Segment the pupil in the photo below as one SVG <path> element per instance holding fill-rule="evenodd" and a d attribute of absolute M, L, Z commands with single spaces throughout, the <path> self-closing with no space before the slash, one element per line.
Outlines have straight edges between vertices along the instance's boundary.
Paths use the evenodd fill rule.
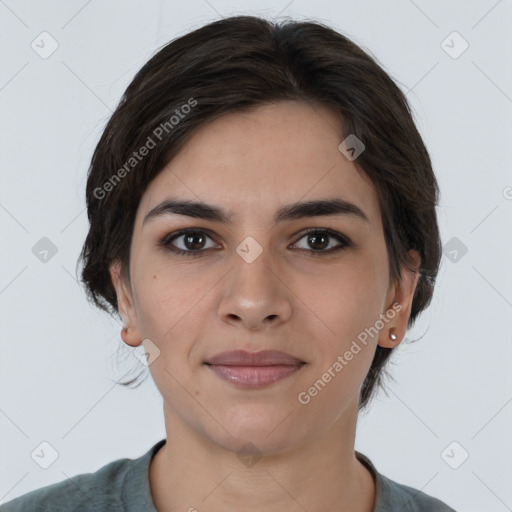
<path fill-rule="evenodd" d="M 310 235 L 309 240 L 311 243 L 311 240 L 322 239 L 324 243 L 320 242 L 320 244 L 314 242 L 310 244 L 313 248 L 317 249 L 321 249 L 328 245 L 325 242 L 328 237 L 324 234 L 312 234 L 314 235 Z M 320 245 L 320 247 L 316 246 Z"/>
<path fill-rule="evenodd" d="M 186 236 L 185 240 L 185 244 L 187 248 L 193 250 L 201 248 L 202 243 L 193 243 L 195 242 L 188 243 L 195 238 L 199 238 L 203 239 L 204 238 L 202 235 L 198 234 L 190 234 Z"/>

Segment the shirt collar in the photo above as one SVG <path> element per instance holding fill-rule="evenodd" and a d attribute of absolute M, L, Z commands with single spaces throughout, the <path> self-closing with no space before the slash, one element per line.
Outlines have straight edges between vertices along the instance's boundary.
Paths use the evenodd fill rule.
<path fill-rule="evenodd" d="M 152 499 L 149 477 L 149 469 L 151 461 L 161 447 L 165 445 L 167 439 L 162 439 L 153 446 L 142 456 L 135 460 L 131 468 L 126 477 L 126 485 L 124 486 L 123 501 L 126 512 L 139 512 L 142 505 L 144 511 L 151 512 L 157 512 L 156 508 Z M 369 470 L 373 477 L 376 487 L 375 507 L 373 512 L 386 512 L 391 504 L 389 500 L 389 486 L 387 480 L 378 472 L 373 464 L 368 457 L 356 450 L 355 453 L 357 459 Z"/>

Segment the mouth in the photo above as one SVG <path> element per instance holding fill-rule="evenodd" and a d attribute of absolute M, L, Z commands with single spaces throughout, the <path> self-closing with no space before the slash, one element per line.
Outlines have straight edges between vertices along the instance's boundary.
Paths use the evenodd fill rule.
<path fill-rule="evenodd" d="M 265 350 L 255 353 L 240 351 L 234 351 L 221 353 L 207 360 L 204 364 L 208 366 L 217 376 L 237 386 L 245 388 L 261 388 L 286 378 L 290 376 L 302 368 L 307 363 L 287 353 L 271 350 Z"/>

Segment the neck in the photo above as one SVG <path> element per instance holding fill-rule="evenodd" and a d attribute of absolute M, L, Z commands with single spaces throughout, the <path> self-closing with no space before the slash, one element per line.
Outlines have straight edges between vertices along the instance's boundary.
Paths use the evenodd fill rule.
<path fill-rule="evenodd" d="M 303 511 L 314 512 L 373 512 L 375 503 L 375 483 L 370 472 L 355 456 L 354 447 L 357 410 L 343 414 L 328 432 L 314 440 L 295 449 L 278 453 L 274 452 L 250 459 L 244 465 L 234 451 L 225 448 L 193 430 L 163 404 L 168 437 L 165 444 L 157 453 L 150 464 L 150 483 L 153 500 L 158 512 L 197 511 L 206 512 L 222 510 L 252 512 Z"/>

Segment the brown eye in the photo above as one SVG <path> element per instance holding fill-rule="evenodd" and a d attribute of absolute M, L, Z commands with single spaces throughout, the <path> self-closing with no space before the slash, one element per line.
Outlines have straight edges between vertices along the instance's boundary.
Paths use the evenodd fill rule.
<path fill-rule="evenodd" d="M 191 250 L 195 250 L 202 249 L 204 245 L 206 237 L 199 233 L 191 233 L 183 235 L 183 243 L 187 249 Z"/>
<path fill-rule="evenodd" d="M 343 235 L 334 231 L 323 229 L 311 228 L 299 239 L 301 240 L 306 239 L 306 246 L 300 247 L 299 248 L 310 252 L 315 255 L 320 254 L 331 253 L 345 248 L 351 246 L 351 242 Z M 294 246 L 297 247 L 297 242 Z"/>
<path fill-rule="evenodd" d="M 203 230 L 182 230 L 166 236 L 159 244 L 172 252 L 180 255 L 195 256 L 199 256 L 208 249 L 215 247 L 215 244 L 206 247 L 207 240 L 213 240 Z"/>
<path fill-rule="evenodd" d="M 307 237 L 308 243 L 312 248 L 316 250 L 320 250 L 325 249 L 329 244 L 330 236 L 323 233 L 314 233 L 312 234 L 308 234 Z"/>
<path fill-rule="evenodd" d="M 172 233 L 168 235 L 161 240 L 158 245 L 162 246 L 173 253 L 186 256 L 198 257 L 206 254 L 208 249 L 216 248 L 215 244 L 207 246 L 208 240 L 214 241 L 204 230 L 193 230 L 189 229 Z M 299 247 L 297 241 L 293 247 L 306 251 L 315 256 L 332 253 L 346 248 L 352 246 L 352 242 L 345 236 L 335 231 L 327 229 L 309 228 L 302 236 L 299 240 L 305 240 L 305 246 Z"/>

